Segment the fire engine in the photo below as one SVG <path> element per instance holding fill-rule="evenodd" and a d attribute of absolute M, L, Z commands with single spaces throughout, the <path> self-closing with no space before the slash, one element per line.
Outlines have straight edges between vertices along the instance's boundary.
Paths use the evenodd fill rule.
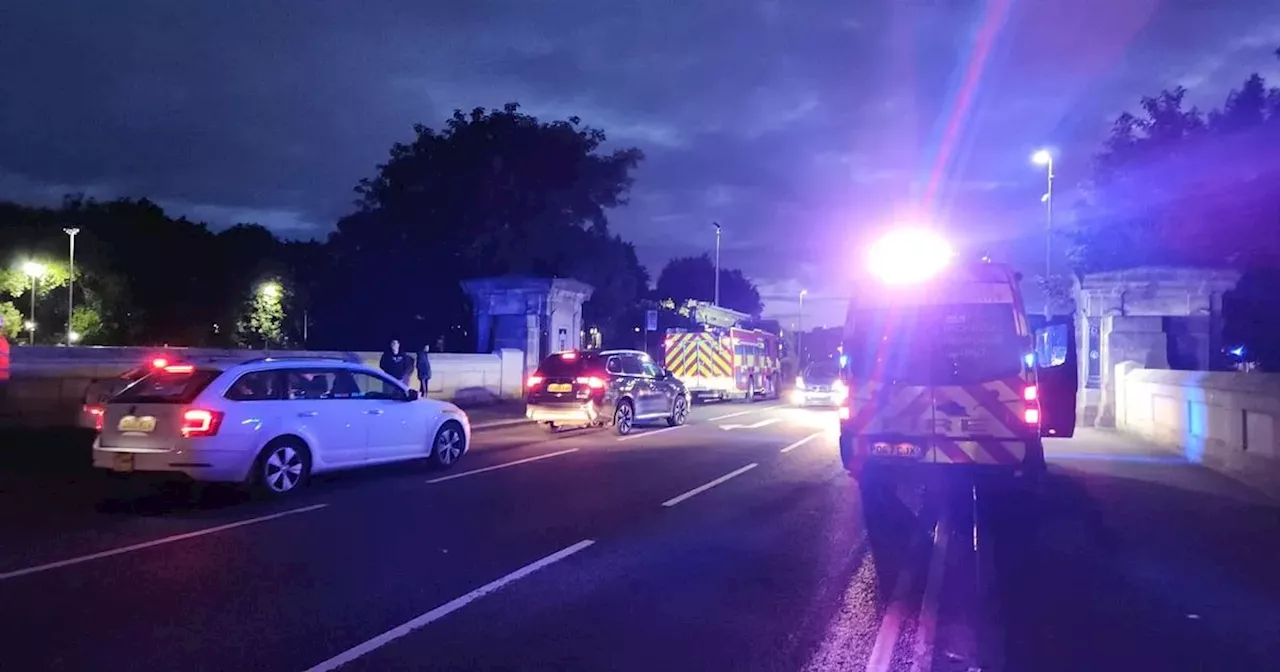
<path fill-rule="evenodd" d="M 664 343 L 664 366 L 682 381 L 695 399 L 745 400 L 752 401 L 758 398 L 778 398 L 780 379 L 780 347 L 778 335 L 760 330 L 738 326 L 750 316 L 704 302 L 690 302 L 690 312 L 697 326 L 693 330 L 668 329 Z"/>

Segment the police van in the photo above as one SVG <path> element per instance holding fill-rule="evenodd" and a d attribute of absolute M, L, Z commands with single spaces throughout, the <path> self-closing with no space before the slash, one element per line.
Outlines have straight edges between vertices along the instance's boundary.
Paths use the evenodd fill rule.
<path fill-rule="evenodd" d="M 1052 356 L 1071 338 L 1068 325 L 1048 325 L 1037 334 L 1030 326 L 1019 287 L 1021 276 L 1007 266 L 985 260 L 959 261 L 945 239 L 934 231 L 904 229 L 887 234 L 869 248 L 865 266 L 859 269 L 847 317 L 840 365 L 848 393 L 840 407 L 840 455 L 845 468 L 855 475 L 876 472 L 983 470 L 1013 475 L 1034 474 L 1044 469 L 1043 437 L 1070 437 L 1074 432 L 1075 372 L 1068 358 Z"/>

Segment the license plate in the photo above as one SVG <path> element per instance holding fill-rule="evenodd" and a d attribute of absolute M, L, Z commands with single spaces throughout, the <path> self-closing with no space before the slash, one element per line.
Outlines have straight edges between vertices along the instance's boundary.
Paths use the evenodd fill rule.
<path fill-rule="evenodd" d="M 134 454 L 130 453 L 116 453 L 113 457 L 113 462 L 112 466 L 113 470 L 123 472 L 130 472 L 134 470 L 135 466 Z"/>
<path fill-rule="evenodd" d="M 922 453 L 920 447 L 915 444 L 903 443 L 876 443 L 871 446 L 871 455 L 878 457 L 898 458 L 911 459 L 918 459 Z"/>
<path fill-rule="evenodd" d="M 152 416 L 143 416 L 139 417 L 130 415 L 122 417 L 118 424 L 118 431 L 124 432 L 143 433 L 149 433 L 153 432 L 156 426 L 156 418 Z"/>
<path fill-rule="evenodd" d="M 561 383 L 563 384 L 552 384 L 548 386 L 548 391 L 554 393 L 563 393 L 570 392 L 573 387 L 569 384 Z"/>

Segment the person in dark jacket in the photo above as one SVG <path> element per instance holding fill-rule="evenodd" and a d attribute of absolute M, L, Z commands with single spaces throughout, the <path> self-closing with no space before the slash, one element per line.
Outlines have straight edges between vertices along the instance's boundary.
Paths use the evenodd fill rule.
<path fill-rule="evenodd" d="M 422 397 L 426 397 L 428 392 L 429 383 L 432 373 L 429 357 L 429 345 L 423 344 L 421 351 L 417 354 L 416 361 L 416 371 L 420 386 L 420 393 Z"/>
<path fill-rule="evenodd" d="M 400 351 L 400 344 L 398 340 L 393 339 L 390 343 L 388 348 L 382 355 L 379 368 L 390 376 L 408 385 L 414 366 L 412 357 Z"/>

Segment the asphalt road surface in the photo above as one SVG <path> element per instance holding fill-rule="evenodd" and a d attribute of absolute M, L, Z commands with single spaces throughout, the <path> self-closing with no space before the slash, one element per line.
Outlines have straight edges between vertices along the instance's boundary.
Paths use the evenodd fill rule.
<path fill-rule="evenodd" d="M 1268 670 L 1280 659 L 1280 513 L 1278 503 L 1166 452 L 1093 431 L 1050 445 L 1051 473 L 1036 493 L 978 481 L 925 492 L 906 487 L 887 500 L 866 500 L 837 464 L 834 416 L 827 411 L 732 404 L 698 407 L 684 428 L 647 428 L 624 440 L 602 430 L 549 435 L 527 425 L 478 432 L 472 451 L 453 472 L 436 472 L 416 463 L 324 478 L 288 502 L 257 502 L 230 488 L 157 487 L 77 474 L 10 472 L 0 484 L 0 670 L 644 670 Z"/>

